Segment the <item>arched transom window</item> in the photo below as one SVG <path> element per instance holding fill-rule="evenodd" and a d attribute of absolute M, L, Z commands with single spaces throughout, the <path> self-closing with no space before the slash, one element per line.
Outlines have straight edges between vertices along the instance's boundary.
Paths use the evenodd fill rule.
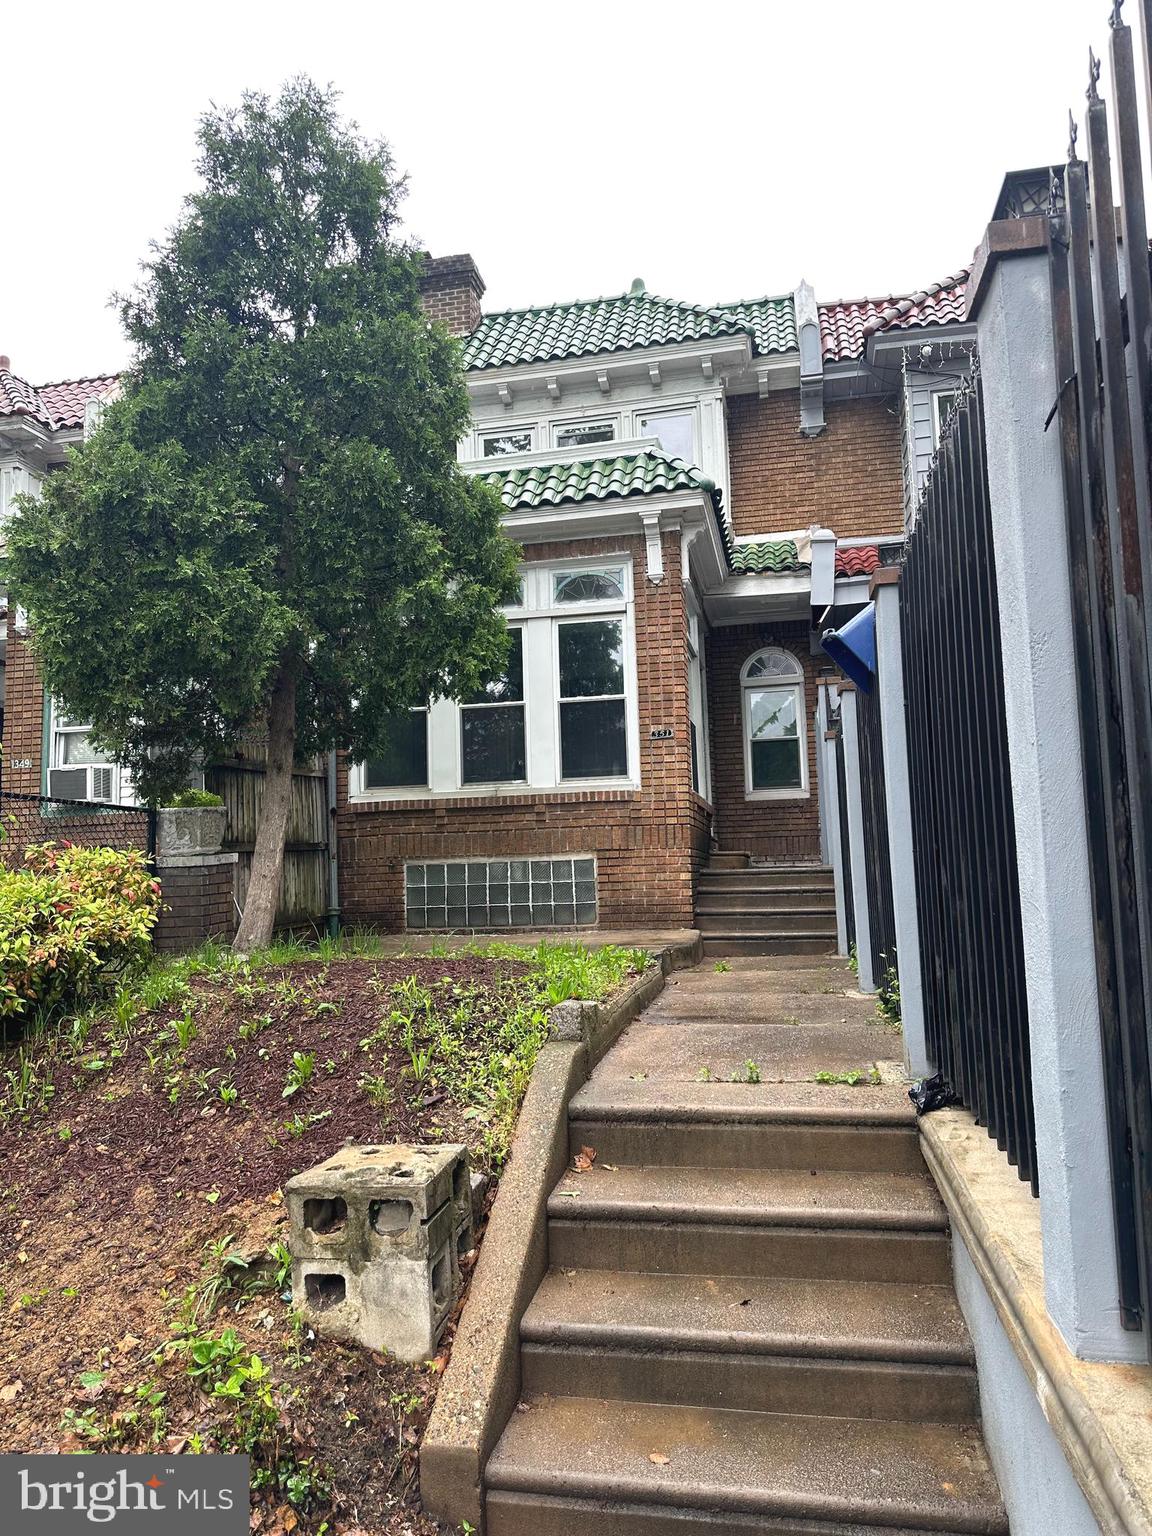
<path fill-rule="evenodd" d="M 805 724 L 804 675 L 800 662 L 789 652 L 779 648 L 767 648 L 751 656 L 742 668 L 741 681 L 746 793 L 749 798 L 784 798 L 805 795 L 809 791 Z"/>

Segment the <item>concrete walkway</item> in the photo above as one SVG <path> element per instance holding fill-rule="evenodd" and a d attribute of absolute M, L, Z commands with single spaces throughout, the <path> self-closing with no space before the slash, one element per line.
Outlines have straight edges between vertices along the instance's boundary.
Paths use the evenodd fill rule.
<path fill-rule="evenodd" d="M 904 1084 L 900 1030 L 879 1020 L 874 998 L 860 994 L 848 964 L 836 958 L 781 955 L 702 963 L 691 970 L 672 972 L 660 997 L 623 1035 L 594 1071 L 591 1088 L 635 1083 L 636 1102 L 718 1102 L 744 1097 L 832 1108 L 889 1105 L 910 1111 Z M 855 1086 L 821 1083 L 820 1073 L 838 1076 L 859 1073 L 862 1081 Z M 692 1083 L 692 1094 L 673 1087 Z"/>

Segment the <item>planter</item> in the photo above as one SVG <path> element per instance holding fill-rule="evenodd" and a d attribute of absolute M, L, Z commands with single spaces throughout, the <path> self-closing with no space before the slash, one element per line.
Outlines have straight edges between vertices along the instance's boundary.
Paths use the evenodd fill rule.
<path fill-rule="evenodd" d="M 226 821 L 226 809 L 223 805 L 210 807 L 163 808 L 158 811 L 157 832 L 157 850 L 159 855 L 208 855 L 218 853 L 222 845 Z"/>

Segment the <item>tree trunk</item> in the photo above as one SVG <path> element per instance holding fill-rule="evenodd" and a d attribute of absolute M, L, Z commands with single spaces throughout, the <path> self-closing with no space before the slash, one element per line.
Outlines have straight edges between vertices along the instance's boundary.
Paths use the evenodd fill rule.
<path fill-rule="evenodd" d="M 295 752 L 297 679 L 295 664 L 282 662 L 274 684 L 267 715 L 267 757 L 262 800 L 253 855 L 250 880 L 241 920 L 232 949 L 243 954 L 268 945 L 272 938 L 283 869 L 285 843 L 292 798 L 292 776 Z"/>

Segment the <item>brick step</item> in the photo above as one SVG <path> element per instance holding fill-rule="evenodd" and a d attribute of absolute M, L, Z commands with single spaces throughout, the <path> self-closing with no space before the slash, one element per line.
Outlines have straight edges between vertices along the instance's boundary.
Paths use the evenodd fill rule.
<path fill-rule="evenodd" d="M 817 866 L 782 867 L 761 865 L 739 870 L 718 870 L 706 866 L 698 876 L 701 887 L 738 889 L 750 886 L 759 886 L 765 888 L 835 888 L 832 870 Z"/>
<path fill-rule="evenodd" d="M 779 908 L 775 910 L 766 910 L 760 907 L 734 908 L 717 907 L 710 904 L 699 904 L 696 909 L 695 925 L 702 934 L 742 932 L 757 934 L 811 933 L 825 934 L 834 940 L 836 933 L 836 918 L 833 908 Z"/>
<path fill-rule="evenodd" d="M 872 1118 L 865 1103 L 820 1113 L 809 1108 L 767 1104 L 761 1107 L 715 1102 L 715 1090 L 725 1085 L 685 1085 L 696 1090 L 698 1103 L 646 1109 L 631 1101 L 613 1099 L 611 1081 L 592 1093 L 587 1087 L 577 1094 L 570 1107 L 569 1136 L 573 1156 L 584 1146 L 594 1147 L 599 1161 L 621 1166 L 697 1168 L 738 1168 L 869 1172 L 922 1175 L 926 1172 L 914 1118 L 903 1109 Z M 738 1084 L 735 1091 L 747 1100 L 750 1088 Z M 863 1088 L 852 1090 L 863 1098 L 871 1090 Z"/>
<path fill-rule="evenodd" d="M 545 1277 L 521 1325 L 525 1394 L 573 1395 L 749 1410 L 839 1416 L 848 1402 L 855 1417 L 941 1423 L 967 1422 L 978 1416 L 973 1356 L 962 1316 L 949 1286 L 649 1274 L 624 1272 L 553 1270 Z"/>
<path fill-rule="evenodd" d="M 772 931 L 758 934 L 727 930 L 702 933 L 702 949 L 705 959 L 729 956 L 763 956 L 797 954 L 811 954 L 832 955 L 835 950 L 835 935 L 816 931 L 801 933 Z"/>
<path fill-rule="evenodd" d="M 955 1536 L 1007 1536 L 1008 1524 L 978 1427 L 720 1410 L 592 1398 L 544 1396 L 529 1401 L 528 1411 L 514 1414 L 486 1469 L 488 1536 L 662 1536 L 687 1529 L 677 1518 L 694 1510 L 709 1522 L 698 1530 L 721 1531 L 732 1516 L 753 1516 L 764 1533 L 845 1532 L 948 1532 Z M 530 1495 L 527 1505 L 502 1495 Z"/>

